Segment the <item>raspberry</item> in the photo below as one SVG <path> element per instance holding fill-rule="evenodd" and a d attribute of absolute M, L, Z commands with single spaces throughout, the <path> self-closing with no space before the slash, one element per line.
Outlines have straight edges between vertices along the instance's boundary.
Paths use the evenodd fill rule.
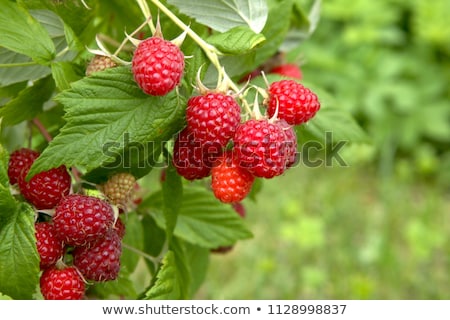
<path fill-rule="evenodd" d="M 116 279 L 120 270 L 120 258 L 122 250 L 120 237 L 116 232 L 112 230 L 104 237 L 94 242 L 84 246 L 76 247 L 73 252 L 74 264 L 83 275 L 86 278 L 95 281 L 107 281 Z"/>
<path fill-rule="evenodd" d="M 58 204 L 63 197 L 69 194 L 71 186 L 71 178 L 67 171 L 66 167 L 63 165 L 59 167 L 39 173 L 34 176 L 28 181 L 25 180 L 26 175 L 28 174 L 29 168 L 22 171 L 22 175 L 18 178 L 19 188 L 21 193 L 27 201 L 34 205 L 38 210 L 45 209 L 52 209 Z"/>
<path fill-rule="evenodd" d="M 295 64 L 282 64 L 271 69 L 269 73 L 281 75 L 282 76 L 300 80 L 301 78 L 302 80 L 302 74 L 300 68 Z"/>
<path fill-rule="evenodd" d="M 182 77 L 184 66 L 184 56 L 179 47 L 170 42 L 159 37 L 150 37 L 140 43 L 134 53 L 132 60 L 132 71 L 136 82 L 143 91 L 147 94 L 157 96 L 165 95 L 172 90 L 179 84 Z"/>
<path fill-rule="evenodd" d="M 101 189 L 104 194 L 112 204 L 125 206 L 131 199 L 131 195 L 134 190 L 136 182 L 135 178 L 132 174 L 123 172 L 124 173 L 118 173 L 112 176 L 106 183 L 101 186 Z"/>
<path fill-rule="evenodd" d="M 123 239 L 124 235 L 125 237 L 126 227 L 123 221 L 119 218 L 118 217 L 113 227 L 113 229 L 118 235 L 120 239 Z"/>
<path fill-rule="evenodd" d="M 280 175 L 285 171 L 287 164 L 290 160 L 289 152 L 287 151 L 285 130 L 283 126 L 278 123 L 271 123 L 267 120 L 256 120 L 252 119 L 238 126 L 234 140 L 235 144 L 234 146 L 239 165 L 244 168 L 257 177 L 270 178 Z"/>
<path fill-rule="evenodd" d="M 195 140 L 193 134 L 186 128 L 180 132 L 174 144 L 173 157 L 172 161 L 179 175 L 182 176 L 188 180 L 201 179 L 210 175 L 212 165 L 212 161 L 208 157 L 203 147 L 200 142 Z"/>
<path fill-rule="evenodd" d="M 286 167 L 288 168 L 294 165 L 297 161 L 297 137 L 293 127 L 286 122 L 285 120 L 281 119 L 276 122 L 277 126 L 278 125 L 282 128 L 285 134 L 286 138 L 285 143 L 287 160 Z"/>
<path fill-rule="evenodd" d="M 8 174 L 9 180 L 11 185 L 16 184 L 23 171 L 28 170 L 31 166 L 35 159 L 39 158 L 39 152 L 29 149 L 25 148 L 21 148 L 11 153 L 9 161 L 8 170 Z"/>
<path fill-rule="evenodd" d="M 106 69 L 116 67 L 117 65 L 110 57 L 99 55 L 95 55 L 92 59 L 87 67 L 86 72 L 86 76 L 90 76 L 92 74 L 96 72 L 102 71 Z"/>
<path fill-rule="evenodd" d="M 40 289 L 43 296 L 46 300 L 79 300 L 83 298 L 85 291 L 85 284 L 75 267 L 67 267 L 63 269 L 57 269 L 56 267 L 52 267 L 45 270 L 41 276 L 40 281 Z"/>
<path fill-rule="evenodd" d="M 40 258 L 40 266 L 41 270 L 45 269 L 55 264 L 62 256 L 64 247 L 62 241 L 58 238 L 55 230 L 53 224 L 46 222 L 40 222 L 35 224 L 35 232 L 37 243 L 37 248 Z"/>
<path fill-rule="evenodd" d="M 199 141 L 203 144 L 211 144 L 225 147 L 234 134 L 237 126 L 240 122 L 240 107 L 232 97 L 221 93 L 211 92 L 204 95 L 194 96 L 189 99 L 186 111 L 186 117 L 189 130 L 195 135 L 195 139 Z"/>
<path fill-rule="evenodd" d="M 232 151 L 229 151 L 224 154 L 223 158 L 218 161 L 216 166 L 213 167 L 211 173 L 212 178 L 211 187 L 216 198 L 225 203 L 229 203 L 238 202 L 244 199 L 250 191 L 255 177 L 245 169 L 238 166 L 237 162 L 233 157 Z"/>
<path fill-rule="evenodd" d="M 55 214 L 53 218 L 54 225 L 59 238 L 63 240 L 66 245 L 80 246 L 103 237 L 113 227 L 114 219 L 114 213 L 112 207 L 106 202 L 98 198 L 82 195 L 72 194 L 62 200 L 55 209 Z"/>
<path fill-rule="evenodd" d="M 267 111 L 270 117 L 274 115 L 278 105 L 278 117 L 285 120 L 292 125 L 298 125 L 308 121 L 313 117 L 320 108 L 320 104 L 316 95 L 312 91 L 293 80 L 280 80 L 282 81 L 275 82 L 271 84 L 268 90 L 269 94 L 268 107 Z"/>

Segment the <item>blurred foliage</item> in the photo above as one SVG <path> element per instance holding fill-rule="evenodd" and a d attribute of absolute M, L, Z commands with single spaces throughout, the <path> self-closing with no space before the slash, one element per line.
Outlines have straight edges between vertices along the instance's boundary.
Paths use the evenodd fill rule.
<path fill-rule="evenodd" d="M 450 2 L 445 0 L 377 0 L 323 0 L 319 25 L 311 38 L 297 46 L 288 45 L 287 60 L 300 63 L 305 81 L 329 92 L 339 106 L 352 113 L 369 134 L 373 144 L 346 144 L 339 154 L 349 166 L 322 166 L 318 168 L 297 167 L 275 181 L 266 181 L 257 202 L 246 202 L 248 213 L 247 221 L 255 234 L 255 239 L 238 243 L 230 254 L 212 257 L 209 275 L 196 298 L 243 299 L 447 299 L 450 295 L 450 216 L 450 25 L 447 17 L 450 10 Z M 314 1 L 298 0 L 302 4 L 312 5 Z"/>
<path fill-rule="evenodd" d="M 278 181 L 271 180 L 265 183 L 257 202 L 246 202 L 247 220 L 255 236 L 252 240 L 239 242 L 229 254 L 213 256 L 206 281 L 197 295 L 197 299 L 448 299 L 450 292 L 449 286 L 450 218 L 450 199 L 438 184 L 420 183 L 415 184 L 395 178 L 379 180 L 373 171 L 356 166 L 344 168 L 318 168 L 314 169 L 294 168 L 292 173 L 279 177 Z"/>
<path fill-rule="evenodd" d="M 304 61 L 302 67 L 305 79 L 327 90 L 340 102 L 340 106 L 350 111 L 367 130 L 375 143 L 376 150 L 374 154 L 383 175 L 390 175 L 394 170 L 394 163 L 398 158 L 410 159 L 415 173 L 426 175 L 442 172 L 449 165 L 437 160 L 449 158 L 450 132 L 450 27 L 447 16 L 450 11 L 450 2 L 445 0 L 428 1 L 424 0 L 403 1 L 399 0 L 370 1 L 366 0 L 336 0 L 323 2 L 320 23 L 312 38 L 288 54 L 293 61 L 299 57 Z"/>

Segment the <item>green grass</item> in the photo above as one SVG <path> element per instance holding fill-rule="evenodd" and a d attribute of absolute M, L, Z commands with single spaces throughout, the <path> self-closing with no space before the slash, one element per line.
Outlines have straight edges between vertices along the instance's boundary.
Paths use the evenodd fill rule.
<path fill-rule="evenodd" d="M 450 295 L 449 271 L 450 197 L 444 186 L 428 182 L 419 183 L 412 179 L 382 179 L 369 169 L 358 167 L 313 169 L 297 167 L 283 176 L 266 181 L 256 203 L 246 201 L 248 223 L 254 234 L 254 238 L 237 244 L 229 254 L 212 256 L 208 275 L 196 298 L 201 299 L 448 299 Z"/>

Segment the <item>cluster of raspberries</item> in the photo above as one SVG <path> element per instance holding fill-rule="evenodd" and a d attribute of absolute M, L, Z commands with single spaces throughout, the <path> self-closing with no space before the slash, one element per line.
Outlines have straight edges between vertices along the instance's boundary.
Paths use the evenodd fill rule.
<path fill-rule="evenodd" d="M 283 173 L 296 162 L 297 148 L 296 134 L 292 126 L 304 123 L 311 119 L 321 107 L 317 97 L 312 91 L 296 81 L 287 79 L 272 83 L 267 90 L 267 99 L 265 99 L 266 115 L 259 119 L 241 120 L 241 109 L 233 96 L 219 90 L 207 90 L 199 95 L 191 97 L 188 101 L 186 111 L 187 126 L 177 136 L 173 152 L 173 163 L 180 175 L 189 180 L 201 179 L 211 175 L 211 187 L 216 197 L 222 202 L 235 203 L 243 200 L 250 191 L 255 178 L 272 178 Z M 184 67 L 184 57 L 179 47 L 170 42 L 159 37 L 153 36 L 141 42 L 135 50 L 132 61 L 132 71 L 136 82 L 145 93 L 157 96 L 162 96 L 173 90 L 180 82 Z M 273 73 L 287 72 L 279 68 Z M 290 76 L 292 72 L 292 66 L 287 66 Z M 294 77 L 299 78 L 301 74 L 297 72 Z"/>
<path fill-rule="evenodd" d="M 115 214 L 112 204 L 121 204 L 135 185 L 135 178 L 126 173 L 117 174 L 102 186 L 106 200 L 91 196 L 71 193 L 71 178 L 65 166 L 42 172 L 34 176 L 27 182 L 26 177 L 33 162 L 39 157 L 39 153 L 30 149 L 22 148 L 11 153 L 8 168 L 8 174 L 11 185 L 16 185 L 25 200 L 35 207 L 37 212 L 44 212 L 48 214 L 39 215 L 35 227 L 36 244 L 40 259 L 40 268 L 42 272 L 40 279 L 40 286 L 43 297 L 50 300 L 67 300 L 81 299 L 85 296 L 86 285 L 89 281 L 102 282 L 116 279 L 120 269 L 120 258 L 122 250 L 121 242 L 125 232 L 125 226 L 121 219 Z M 66 261 L 71 261 L 71 265 L 67 265 Z"/>

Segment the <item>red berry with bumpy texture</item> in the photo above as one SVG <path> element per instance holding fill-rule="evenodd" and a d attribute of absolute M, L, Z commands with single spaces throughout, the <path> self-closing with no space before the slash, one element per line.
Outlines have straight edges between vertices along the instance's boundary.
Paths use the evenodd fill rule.
<path fill-rule="evenodd" d="M 67 267 L 63 269 L 58 269 L 55 267 L 51 267 L 44 271 L 40 278 L 40 290 L 45 300 L 80 300 L 83 298 L 85 291 L 85 283 L 75 267 Z"/>
<path fill-rule="evenodd" d="M 251 189 L 254 180 L 254 176 L 244 168 L 239 167 L 238 163 L 233 157 L 232 151 L 228 151 L 224 155 L 222 159 L 218 160 L 217 165 L 212 168 L 211 174 L 212 180 L 210 184 L 216 198 L 225 203 L 232 203 L 242 201 L 247 196 Z"/>
<path fill-rule="evenodd" d="M 118 217 L 113 227 L 113 230 L 117 233 L 121 240 L 125 235 L 126 231 L 126 227 L 123 221 L 119 218 Z"/>
<path fill-rule="evenodd" d="M 280 175 L 285 171 L 289 161 L 286 149 L 286 135 L 282 126 L 264 119 L 258 120 L 252 119 L 239 125 L 234 138 L 234 148 L 237 157 L 238 163 L 241 167 L 245 168 L 256 177 L 269 178 Z"/>
<path fill-rule="evenodd" d="M 115 230 L 112 230 L 104 237 L 92 243 L 90 243 L 84 246 L 76 247 L 73 252 L 74 264 L 83 275 L 87 279 L 95 281 L 107 281 L 116 279 L 120 270 L 120 258 L 122 250 L 120 237 Z"/>
<path fill-rule="evenodd" d="M 282 64 L 271 69 L 269 73 L 276 74 L 283 76 L 283 77 L 287 77 L 299 80 L 302 79 L 302 74 L 300 68 L 295 64 Z"/>
<path fill-rule="evenodd" d="M 183 74 L 184 65 L 184 56 L 179 47 L 172 43 L 159 37 L 151 37 L 139 43 L 135 51 L 132 60 L 132 71 L 136 82 L 143 91 L 147 94 L 157 96 L 162 96 L 173 90 L 179 84 Z"/>
<path fill-rule="evenodd" d="M 39 254 L 40 258 L 40 266 L 41 270 L 45 269 L 53 265 L 62 257 L 64 250 L 64 246 L 62 241 L 58 237 L 55 229 L 52 223 L 48 222 L 40 222 L 35 224 L 35 234 L 37 242 L 36 241 L 37 250 Z"/>
<path fill-rule="evenodd" d="M 238 125 L 241 119 L 239 106 L 232 96 L 216 92 L 208 92 L 207 94 L 191 97 L 188 102 L 186 112 L 186 117 L 189 130 L 194 134 L 196 140 L 203 144 L 215 144 L 224 148 L 233 136 Z"/>
<path fill-rule="evenodd" d="M 179 133 L 174 145 L 172 162 L 178 173 L 178 174 L 188 180 L 201 179 L 210 175 L 212 163 L 206 154 L 204 147 L 186 127 L 184 130 Z"/>
<path fill-rule="evenodd" d="M 278 118 L 286 120 L 290 125 L 298 125 L 306 122 L 315 116 L 315 115 L 320 108 L 320 103 L 317 96 L 309 89 L 293 80 L 282 80 L 271 84 L 268 90 L 269 96 L 267 112 L 271 118 L 274 115 L 278 106 Z"/>
<path fill-rule="evenodd" d="M 34 176 L 28 181 L 24 180 L 28 173 L 29 169 L 23 171 L 21 176 L 18 178 L 19 188 L 21 193 L 27 201 L 34 205 L 38 209 L 52 209 L 58 204 L 63 197 L 69 194 L 71 186 L 71 178 L 65 166 L 63 166 L 39 173 Z"/>
<path fill-rule="evenodd" d="M 26 148 L 21 148 L 11 153 L 8 166 L 8 174 L 9 180 L 11 185 L 16 184 L 23 171 L 27 170 L 27 172 L 35 160 L 39 157 L 40 153 L 36 151 Z"/>
<path fill-rule="evenodd" d="M 293 166 L 297 161 L 297 154 L 298 156 L 297 147 L 297 136 L 295 131 L 293 127 L 286 122 L 285 120 L 281 119 L 277 120 L 279 121 L 273 122 L 282 128 L 284 132 L 286 137 L 285 144 L 285 149 L 287 160 L 286 167 L 288 168 Z"/>
<path fill-rule="evenodd" d="M 82 195 L 72 194 L 62 200 L 55 209 L 55 214 L 53 218 L 54 225 L 59 238 L 63 240 L 66 245 L 80 246 L 96 240 L 106 235 L 112 229 L 114 222 L 114 213 L 112 207 L 106 202 L 98 198 Z"/>

